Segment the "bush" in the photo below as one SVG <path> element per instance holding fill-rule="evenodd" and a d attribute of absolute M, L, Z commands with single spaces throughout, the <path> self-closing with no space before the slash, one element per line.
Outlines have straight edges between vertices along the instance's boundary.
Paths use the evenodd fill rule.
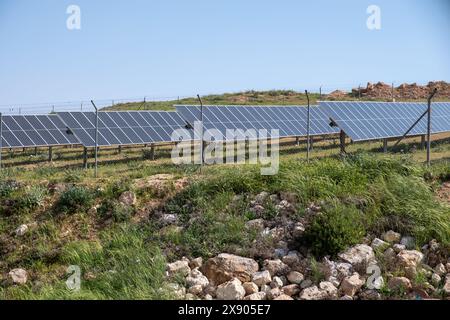
<path fill-rule="evenodd" d="M 14 180 L 8 180 L 4 181 L 0 181 L 0 197 L 6 197 L 10 196 L 13 191 L 17 190 L 20 186 L 18 182 Z"/>
<path fill-rule="evenodd" d="M 116 200 L 107 199 L 100 206 L 97 211 L 101 217 L 106 219 L 111 218 L 117 222 L 124 222 L 129 221 L 132 216 L 134 212 L 134 208 L 132 207 L 126 206 L 120 203 Z"/>
<path fill-rule="evenodd" d="M 83 178 L 84 173 L 83 173 L 78 170 L 66 170 L 64 174 L 64 182 L 69 183 L 74 183 L 81 182 Z"/>
<path fill-rule="evenodd" d="M 154 160 L 155 154 L 155 150 L 153 149 L 144 148 L 143 150 L 142 148 L 142 156 L 143 160 Z"/>
<path fill-rule="evenodd" d="M 334 256 L 346 248 L 355 244 L 362 240 L 366 233 L 363 213 L 354 207 L 335 204 L 335 205 L 316 216 L 300 241 L 310 247 L 313 254 L 319 257 L 326 255 Z"/>
<path fill-rule="evenodd" d="M 47 190 L 39 186 L 34 186 L 29 190 L 22 196 L 19 198 L 16 204 L 16 209 L 23 210 L 31 210 L 41 205 L 42 205 L 44 199 L 47 194 Z"/>
<path fill-rule="evenodd" d="M 64 213 L 73 213 L 79 211 L 85 210 L 91 206 L 93 202 L 93 197 L 91 191 L 84 187 L 75 186 L 62 193 L 56 207 L 58 210 Z"/>

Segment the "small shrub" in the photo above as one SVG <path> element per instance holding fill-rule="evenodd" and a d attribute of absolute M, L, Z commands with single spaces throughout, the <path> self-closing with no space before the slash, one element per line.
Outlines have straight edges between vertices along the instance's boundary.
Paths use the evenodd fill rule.
<path fill-rule="evenodd" d="M 130 190 L 131 186 L 131 182 L 128 180 L 121 180 L 119 181 L 115 181 L 107 186 L 106 190 L 105 191 L 105 196 L 114 199 L 119 197 L 122 193 Z"/>
<path fill-rule="evenodd" d="M 116 222 L 124 222 L 129 221 L 135 211 L 132 207 L 126 206 L 120 203 L 116 200 L 107 199 L 100 206 L 97 211 L 102 218 L 112 218 Z"/>
<path fill-rule="evenodd" d="M 307 229 L 301 241 L 306 243 L 314 254 L 319 257 L 326 255 L 334 256 L 344 249 L 361 241 L 366 232 L 364 225 L 363 213 L 352 206 L 334 205 L 332 208 L 327 210 L 314 218 L 311 224 Z"/>
<path fill-rule="evenodd" d="M 4 181 L 0 181 L 0 197 L 6 197 L 10 196 L 13 191 L 17 190 L 20 186 L 18 182 L 14 180 L 8 180 Z"/>
<path fill-rule="evenodd" d="M 17 209 L 24 210 L 31 210 L 41 205 L 42 205 L 44 199 L 47 193 L 47 190 L 39 186 L 34 186 L 29 190 L 22 196 L 19 198 L 16 204 Z"/>
<path fill-rule="evenodd" d="M 77 183 L 82 181 L 83 177 L 83 173 L 78 170 L 66 170 L 64 174 L 64 179 L 63 177 L 64 182 L 69 183 Z"/>
<path fill-rule="evenodd" d="M 93 201 L 93 197 L 91 191 L 84 187 L 75 186 L 62 193 L 56 207 L 59 210 L 64 213 L 72 213 L 84 210 L 88 208 L 92 205 Z"/>

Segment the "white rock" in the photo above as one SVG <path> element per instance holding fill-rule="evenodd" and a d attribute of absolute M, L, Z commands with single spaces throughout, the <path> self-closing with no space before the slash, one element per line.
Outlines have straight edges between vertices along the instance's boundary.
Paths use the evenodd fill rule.
<path fill-rule="evenodd" d="M 258 286 L 255 283 L 251 282 L 247 282 L 243 284 L 244 289 L 246 293 L 246 295 L 251 295 L 258 292 L 259 290 Z"/>
<path fill-rule="evenodd" d="M 339 254 L 339 257 L 345 261 L 353 265 L 354 266 L 361 266 L 368 265 L 371 261 L 375 260 L 375 257 L 373 249 L 371 247 L 364 244 L 360 244 L 350 248 L 346 251 L 343 253 Z"/>
<path fill-rule="evenodd" d="M 282 275 L 286 274 L 289 270 L 289 267 L 284 263 L 280 260 L 278 259 L 276 260 L 265 260 L 263 264 L 265 270 L 269 271 L 269 272 L 271 276 Z"/>
<path fill-rule="evenodd" d="M 442 279 L 438 274 L 434 273 L 433 273 L 431 277 L 431 282 L 434 286 L 438 286 L 442 280 Z"/>
<path fill-rule="evenodd" d="M 289 300 L 293 300 L 293 298 L 285 294 L 282 294 L 280 295 L 274 299 L 272 299 L 276 301 Z"/>
<path fill-rule="evenodd" d="M 406 250 L 406 246 L 405 246 L 401 244 L 395 244 L 394 243 L 393 248 L 396 253 L 402 252 L 400 251 Z"/>
<path fill-rule="evenodd" d="M 254 220 L 247 221 L 245 225 L 247 227 L 245 228 L 252 229 L 256 230 L 260 232 L 264 230 L 265 224 L 265 223 L 264 219 L 254 219 Z"/>
<path fill-rule="evenodd" d="M 424 256 L 421 252 L 414 250 L 402 250 L 397 256 L 399 263 L 404 267 L 417 267 L 423 260 Z"/>
<path fill-rule="evenodd" d="M 272 279 L 269 271 L 265 270 L 266 271 L 257 272 L 252 275 L 252 282 L 259 286 L 261 286 L 270 283 Z"/>
<path fill-rule="evenodd" d="M 434 270 L 439 276 L 443 276 L 447 271 L 445 265 L 443 263 L 439 263 L 438 266 L 437 264 Z"/>
<path fill-rule="evenodd" d="M 185 296 L 185 300 L 191 301 L 192 300 L 198 300 L 197 296 L 195 296 L 195 295 L 191 293 L 187 293 Z"/>
<path fill-rule="evenodd" d="M 399 242 L 401 238 L 401 234 L 395 232 L 391 230 L 382 235 L 383 240 L 384 240 L 391 243 L 397 243 Z"/>
<path fill-rule="evenodd" d="M 28 226 L 24 224 L 20 226 L 15 230 L 15 234 L 20 237 L 24 236 L 28 230 Z"/>
<path fill-rule="evenodd" d="M 245 297 L 243 300 L 258 301 L 267 299 L 266 298 L 266 293 L 264 292 L 257 292 L 252 294 L 251 294 Z"/>
<path fill-rule="evenodd" d="M 270 284 L 271 287 L 274 288 L 279 288 L 283 287 L 284 284 L 281 278 L 277 276 L 275 276 L 272 280 Z"/>
<path fill-rule="evenodd" d="M 446 275 L 445 283 L 443 289 L 444 293 L 448 296 L 450 296 L 450 273 Z"/>
<path fill-rule="evenodd" d="M 206 294 L 204 297 L 204 300 L 213 300 L 213 298 L 210 294 Z"/>
<path fill-rule="evenodd" d="M 389 247 L 389 243 L 378 238 L 376 238 L 372 241 L 371 246 L 374 250 L 383 250 L 388 247 Z"/>
<path fill-rule="evenodd" d="M 203 291 L 203 287 L 200 285 L 193 285 L 195 286 L 191 286 L 188 290 L 188 293 L 198 296 Z"/>
<path fill-rule="evenodd" d="M 337 263 L 336 264 L 337 276 L 338 280 L 342 281 L 342 279 L 353 274 L 352 273 L 353 268 L 351 264 L 349 263 L 339 262 Z"/>
<path fill-rule="evenodd" d="M 292 234 L 294 238 L 298 238 L 302 236 L 303 236 L 304 232 L 305 232 L 305 228 L 303 224 L 299 222 L 297 222 L 294 226 L 292 233 Z"/>
<path fill-rule="evenodd" d="M 347 301 L 353 300 L 353 297 L 351 296 L 345 295 L 343 296 L 338 300 Z"/>
<path fill-rule="evenodd" d="M 203 263 L 203 259 L 201 257 L 197 257 L 199 258 L 196 258 L 190 261 L 189 266 L 192 269 L 196 269 L 202 267 Z"/>
<path fill-rule="evenodd" d="M 244 298 L 245 296 L 245 290 L 242 285 L 241 281 L 236 278 L 228 282 L 222 284 L 217 287 L 216 296 L 218 300 L 240 300 Z"/>
<path fill-rule="evenodd" d="M 338 290 L 331 282 L 327 281 L 324 281 L 319 284 L 319 289 L 324 290 L 327 294 L 327 298 L 332 299 L 337 298 L 338 294 Z"/>
<path fill-rule="evenodd" d="M 260 292 L 261 291 L 267 293 L 272 289 L 269 285 L 262 285 L 261 288 Z"/>
<path fill-rule="evenodd" d="M 282 294 L 281 289 L 279 288 L 273 288 L 267 292 L 267 297 L 269 300 L 273 300 Z"/>
<path fill-rule="evenodd" d="M 188 261 L 183 260 L 179 260 L 172 263 L 169 263 L 167 266 L 168 275 L 171 276 L 175 275 L 176 274 L 180 274 L 184 276 L 187 276 L 191 271 Z"/>
<path fill-rule="evenodd" d="M 203 274 L 207 277 L 212 284 L 218 285 L 236 278 L 243 282 L 250 282 L 252 274 L 258 271 L 259 267 L 258 263 L 255 260 L 230 254 L 223 253 L 215 257 L 210 259 L 203 265 L 202 270 Z"/>
<path fill-rule="evenodd" d="M 133 192 L 129 191 L 125 191 L 127 192 L 124 192 L 120 195 L 119 200 L 120 203 L 128 206 L 132 206 L 136 204 L 137 200 L 136 196 Z"/>
<path fill-rule="evenodd" d="M 10 281 L 14 284 L 22 285 L 26 283 L 28 279 L 28 275 L 26 270 L 19 268 L 11 270 L 8 274 L 8 277 Z"/>
<path fill-rule="evenodd" d="M 186 278 L 186 282 L 189 287 L 196 286 L 200 285 L 202 289 L 208 286 L 209 285 L 209 281 L 207 277 L 202 274 L 198 269 L 193 269 L 190 273 L 188 277 Z"/>
<path fill-rule="evenodd" d="M 295 284 L 292 284 L 285 286 L 281 289 L 283 293 L 289 296 L 294 296 L 300 293 L 301 289 L 299 285 Z"/>
<path fill-rule="evenodd" d="M 296 284 L 300 284 L 302 283 L 304 279 L 304 275 L 301 273 L 296 271 L 292 271 L 288 273 L 287 278 L 290 283 Z"/>
<path fill-rule="evenodd" d="M 360 278 L 359 274 L 355 272 L 352 276 L 344 278 L 341 284 L 340 290 L 346 295 L 350 296 L 354 296 L 361 288 L 364 284 L 364 281 Z"/>
<path fill-rule="evenodd" d="M 323 290 L 320 290 L 317 286 L 313 286 L 305 289 L 301 292 L 299 298 L 302 300 L 322 300 L 327 298 L 327 292 Z"/>

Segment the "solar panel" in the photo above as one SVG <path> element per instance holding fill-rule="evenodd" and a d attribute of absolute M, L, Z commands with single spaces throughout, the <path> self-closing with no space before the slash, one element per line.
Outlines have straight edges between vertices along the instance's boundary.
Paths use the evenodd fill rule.
<path fill-rule="evenodd" d="M 79 142 L 75 136 L 68 131 L 62 121 L 55 115 L 19 115 L 17 116 L 3 116 L 2 119 L 3 124 L 2 129 L 2 147 L 6 148 L 25 147 L 42 147 L 79 144 Z"/>
<path fill-rule="evenodd" d="M 279 137 L 307 136 L 307 108 L 302 106 L 203 106 L 203 121 L 205 130 L 218 129 L 226 140 L 226 130 L 229 129 L 233 130 L 238 129 L 245 131 L 249 129 L 265 129 L 269 130 L 274 129 L 279 129 Z M 316 106 L 310 107 L 310 132 L 311 136 L 337 133 L 338 129 L 329 127 L 328 117 Z M 195 121 L 200 121 L 201 117 L 201 106 L 177 105 L 176 110 L 192 127 Z M 250 135 L 249 138 L 255 138 Z"/>
<path fill-rule="evenodd" d="M 362 102 L 320 102 L 320 109 L 342 130 L 354 141 L 364 141 L 378 139 L 399 137 L 403 136 L 406 132 L 418 119 L 427 109 L 427 103 L 406 103 Z M 432 104 L 432 133 L 450 132 L 450 103 L 447 102 L 443 103 L 437 102 Z M 425 116 L 414 128 L 409 134 L 410 136 L 419 135 L 424 135 L 427 131 L 427 120 Z"/>
<path fill-rule="evenodd" d="M 145 144 L 157 142 L 170 142 L 173 131 L 186 126 L 186 122 L 175 112 L 157 111 L 127 111 L 122 112 L 99 112 L 98 146 Z M 86 147 L 95 147 L 95 112 L 61 112 L 57 114 L 61 119 L 80 141 Z"/>

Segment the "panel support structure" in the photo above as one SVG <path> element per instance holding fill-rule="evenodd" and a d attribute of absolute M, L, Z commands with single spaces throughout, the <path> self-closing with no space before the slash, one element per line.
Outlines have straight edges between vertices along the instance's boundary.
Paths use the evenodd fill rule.
<path fill-rule="evenodd" d="M 383 152 L 386 153 L 388 152 L 388 141 L 387 139 L 383 139 Z"/>
<path fill-rule="evenodd" d="M 49 154 L 49 156 L 48 161 L 51 162 L 53 161 L 53 148 L 51 145 L 48 150 Z"/>
<path fill-rule="evenodd" d="M 87 169 L 87 165 L 88 155 L 87 147 L 84 147 L 83 152 L 83 165 L 84 169 Z"/>
<path fill-rule="evenodd" d="M 342 129 L 340 132 L 340 150 L 341 154 L 345 154 L 346 152 L 345 148 L 346 146 L 345 147 L 346 141 L 346 135 L 344 131 Z"/>

